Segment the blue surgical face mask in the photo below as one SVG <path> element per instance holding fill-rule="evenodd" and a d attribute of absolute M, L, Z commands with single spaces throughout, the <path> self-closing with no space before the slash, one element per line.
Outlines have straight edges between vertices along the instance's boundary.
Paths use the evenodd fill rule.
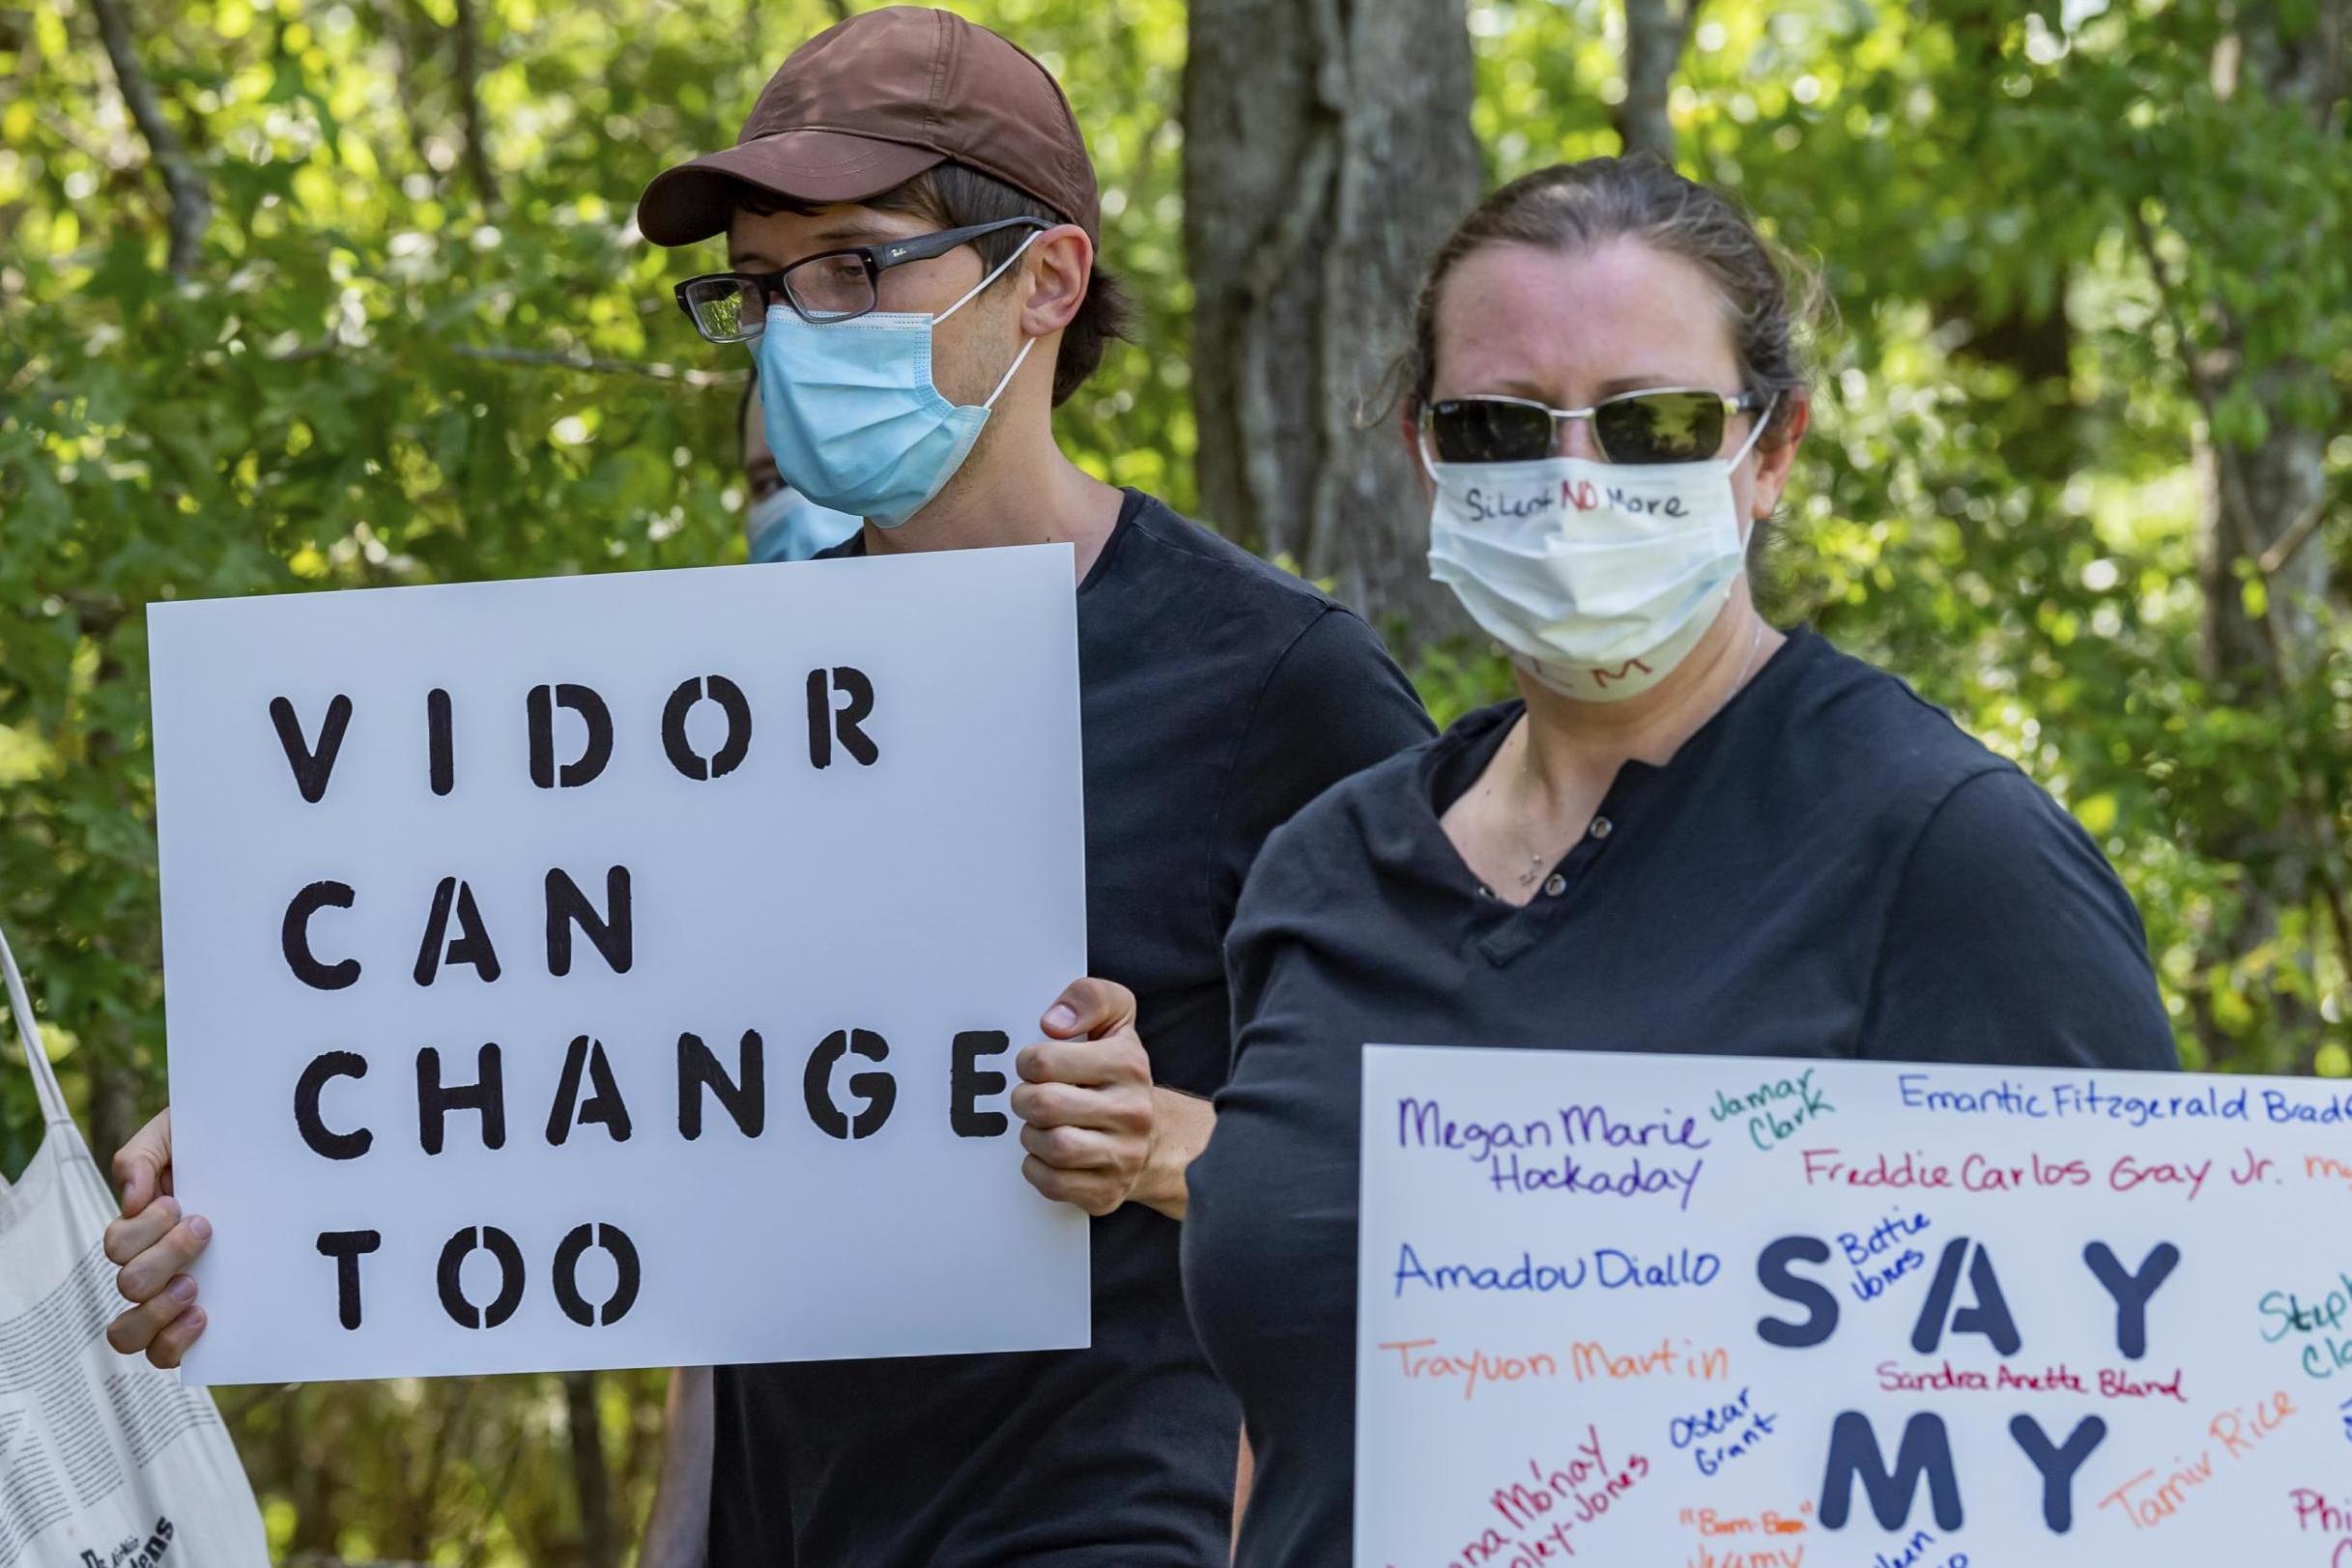
<path fill-rule="evenodd" d="M 859 528 L 858 518 L 816 505 L 787 486 L 781 486 L 752 503 L 744 517 L 750 562 L 760 563 L 804 560 L 846 538 Z"/>
<path fill-rule="evenodd" d="M 1008 271 L 1035 239 L 1035 234 L 946 311 L 938 313 L 875 312 L 838 323 L 813 324 L 783 303 L 770 308 L 755 349 L 768 445 L 785 482 L 820 506 L 859 516 L 887 528 L 902 524 L 935 497 L 965 460 L 994 404 L 1037 340 L 1027 340 L 987 401 L 974 407 L 951 404 L 932 382 L 933 328 Z"/>

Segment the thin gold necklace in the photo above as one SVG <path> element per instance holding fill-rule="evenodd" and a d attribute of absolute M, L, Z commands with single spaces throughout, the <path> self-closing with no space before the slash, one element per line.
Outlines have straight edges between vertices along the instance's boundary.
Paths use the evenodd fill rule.
<path fill-rule="evenodd" d="M 1765 624 L 1761 615 L 1757 620 L 1745 660 L 1735 681 L 1707 717 L 1693 732 L 1710 723 L 1744 686 L 1752 670 L 1762 643 Z M 1531 890 L 1564 851 L 1564 844 L 1561 851 L 1547 857 L 1540 849 L 1529 852 L 1527 868 L 1516 876 L 1521 890 Z M 1535 792 L 1533 757 L 1532 720 L 1523 713 L 1522 793 L 1531 800 Z"/>

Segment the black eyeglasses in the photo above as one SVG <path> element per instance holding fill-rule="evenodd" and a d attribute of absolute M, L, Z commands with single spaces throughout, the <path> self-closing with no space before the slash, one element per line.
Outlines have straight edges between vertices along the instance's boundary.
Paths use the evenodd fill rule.
<path fill-rule="evenodd" d="M 1704 462 L 1719 454 L 1731 416 L 1767 407 L 1769 398 L 1751 392 L 1728 395 L 1705 388 L 1658 388 L 1622 393 L 1579 410 L 1555 409 L 1536 401 L 1502 395 L 1484 395 L 1433 402 L 1422 409 L 1421 426 L 1438 461 L 1452 463 L 1507 463 L 1544 460 L 1557 452 L 1561 423 L 1589 418 L 1595 442 L 1608 462 L 1620 464 L 1664 464 Z"/>
<path fill-rule="evenodd" d="M 716 344 L 738 343 L 760 336 L 769 307 L 785 303 L 813 324 L 840 323 L 875 310 L 879 273 L 906 263 L 936 257 L 990 234 L 1014 228 L 1047 229 L 1053 226 L 1036 217 L 1018 217 L 808 256 L 782 271 L 769 272 L 726 271 L 695 276 L 674 286 L 675 299 L 703 337 Z"/>

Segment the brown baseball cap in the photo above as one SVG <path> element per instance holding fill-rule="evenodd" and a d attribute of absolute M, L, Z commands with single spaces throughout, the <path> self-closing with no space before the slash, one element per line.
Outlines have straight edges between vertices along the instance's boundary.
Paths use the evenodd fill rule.
<path fill-rule="evenodd" d="M 668 169 L 651 182 L 638 203 L 638 228 L 656 244 L 683 245 L 724 233 L 743 184 L 807 203 L 853 203 L 884 192 L 944 161 L 953 160 L 995 177 L 1046 204 L 1099 241 L 1100 205 L 1093 168 L 1070 104 L 1050 73 L 1033 58 L 997 34 L 945 11 L 899 5 L 860 14 L 819 34 L 792 53 L 768 81 L 732 147 Z"/>

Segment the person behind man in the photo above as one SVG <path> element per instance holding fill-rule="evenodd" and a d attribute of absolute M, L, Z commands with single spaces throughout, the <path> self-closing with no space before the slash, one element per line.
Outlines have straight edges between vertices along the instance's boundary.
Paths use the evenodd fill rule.
<path fill-rule="evenodd" d="M 652 1507 L 640 1551 L 640 1568 L 688 1568 L 704 1560 L 712 1441 L 712 1368 L 697 1367 L 674 1370 L 666 1401 L 664 1453 Z M 817 506 L 784 482 L 767 444 L 756 370 L 749 376 L 735 411 L 740 457 L 747 497 L 744 524 L 748 561 L 759 564 L 807 559 L 845 541 L 863 526 L 860 518 Z"/>
<path fill-rule="evenodd" d="M 706 338 L 749 344 L 760 367 L 765 429 L 782 477 L 812 500 L 866 519 L 842 555 L 1059 542 L 1074 546 L 1079 646 L 1090 970 L 1050 1008 L 1011 1095 L 1031 1183 L 1093 1214 L 1093 1344 L 1086 1351 L 730 1367 L 718 1371 L 707 1559 L 718 1568 L 790 1562 L 812 1568 L 1201 1568 L 1226 1560 L 1240 1415 L 1187 1325 L 1176 1269 L 1187 1163 L 1206 1140 L 1230 1052 L 1221 942 L 1247 870 L 1266 834 L 1331 784 L 1430 734 L 1411 688 L 1357 616 L 1140 493 L 1110 488 L 1072 464 L 1054 442 L 1051 411 L 1092 374 L 1123 322 L 1116 283 L 1095 264 L 1100 211 L 1092 167 L 1068 102 L 1043 67 L 1003 39 L 943 12 L 896 7 L 855 15 L 795 50 L 763 90 L 735 146 L 663 173 L 641 198 L 640 229 L 664 245 L 728 235 L 731 270 L 679 284 L 679 301 Z M 111 1329 L 116 1347 L 175 1362 L 203 1319 L 176 1286 L 201 1242 L 161 1191 L 169 1126 L 161 1117 L 117 1158 L 126 1212 L 107 1242 L 134 1305 Z"/>
<path fill-rule="evenodd" d="M 859 517 L 817 505 L 782 479 L 766 439 L 756 370 L 747 380 L 736 413 L 743 473 L 749 491 L 744 525 L 749 562 L 758 564 L 807 559 L 846 540 L 862 527 Z"/>

